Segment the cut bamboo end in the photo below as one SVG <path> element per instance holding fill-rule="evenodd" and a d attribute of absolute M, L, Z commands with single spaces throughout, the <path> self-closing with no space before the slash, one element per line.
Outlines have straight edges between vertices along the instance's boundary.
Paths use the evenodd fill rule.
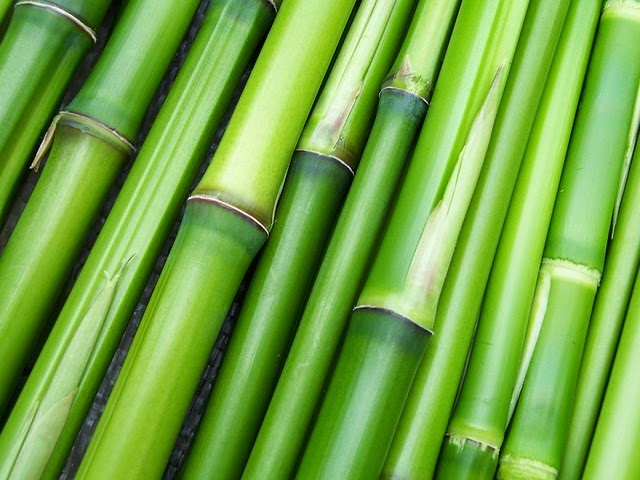
<path fill-rule="evenodd" d="M 47 10 L 66 19 L 79 28 L 79 29 L 90 37 L 93 43 L 96 43 L 97 39 L 97 35 L 94 29 L 92 28 L 71 12 L 53 3 L 30 0 L 22 0 L 15 3 L 15 8 L 25 6 Z"/>
<path fill-rule="evenodd" d="M 507 455 L 501 458 L 497 476 L 498 480 L 554 480 L 558 478 L 558 470 L 542 462 L 536 461 L 532 459 L 520 457 L 514 457 Z"/>

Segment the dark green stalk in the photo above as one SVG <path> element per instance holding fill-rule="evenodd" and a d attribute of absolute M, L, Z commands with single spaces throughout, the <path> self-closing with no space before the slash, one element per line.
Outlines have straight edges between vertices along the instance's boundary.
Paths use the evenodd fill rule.
<path fill-rule="evenodd" d="M 325 86 L 307 123 L 292 159 L 270 237 L 260 257 L 214 385 L 212 394 L 182 472 L 185 478 L 205 478 L 214 472 L 222 478 L 238 478 L 242 473 L 265 412 L 316 267 L 329 229 L 347 191 L 361 155 L 377 101 L 377 93 L 398 49 L 414 6 L 413 0 L 390 1 L 364 0 L 358 9 Z"/>
<path fill-rule="evenodd" d="M 568 479 L 580 479 L 602 403 L 632 291 L 634 287 L 635 276 L 640 264 L 640 223 L 637 216 L 637 209 L 640 204 L 640 149 L 636 147 L 624 193 L 605 261 L 602 281 L 597 293 L 591 317 L 580 368 L 566 446 L 561 467 L 562 477 Z M 630 159 L 638 132 L 631 131 L 627 152 Z"/>
<path fill-rule="evenodd" d="M 10 2 L 15 5 L 9 25 L 0 43 L 0 133 L 0 216 L 0 227 L 4 224 L 20 181 L 26 172 L 27 165 L 34 151 L 38 140 L 58 105 L 66 87 L 80 62 L 96 39 L 95 32 L 100 25 L 112 0 L 55 0 L 51 1 L 24 1 Z M 0 6 L 0 19 L 10 3 L 5 1 L 6 6 Z"/>
<path fill-rule="evenodd" d="M 405 161 L 423 120 L 458 6 L 457 2 L 424 0 L 418 4 L 408 35 L 380 94 L 376 118 L 353 183 L 332 235 L 301 319 L 300 324 L 244 473 L 244 478 L 290 478 L 293 474 L 316 408 L 320 400 L 322 387 L 350 311 L 355 301 L 371 253 L 391 203 L 391 198 Z"/>
<path fill-rule="evenodd" d="M 637 381 L 640 357 L 640 279 L 636 276 L 635 285 L 622 331 L 610 376 L 588 454 L 584 474 L 580 473 L 580 478 L 591 480 L 606 478 L 627 479 L 631 480 L 640 477 L 640 464 L 637 460 L 637 453 L 640 446 L 640 411 L 637 407 L 640 400 L 640 382 Z"/>
<path fill-rule="evenodd" d="M 203 24 L 123 187 L 64 306 L 0 437 L 0 472 L 7 464 L 21 461 L 32 468 L 46 468 L 44 477 L 57 478 L 157 258 L 226 108 L 254 50 L 272 22 L 275 10 L 263 1 L 239 2 L 232 0 L 213 0 Z M 33 441 L 25 443 L 14 461 L 8 453 L 29 430 L 26 426 L 33 412 L 38 411 L 37 418 L 44 418 L 43 398 L 55 402 L 67 397 L 75 388 L 75 392 L 69 399 L 68 413 L 57 430 L 51 430 L 45 435 L 50 439 L 51 460 L 44 454 L 45 448 Z M 43 429 L 34 429 L 29 436 L 44 435 Z M 35 460 L 36 456 L 43 458 L 39 466 Z M 68 365 L 70 357 L 74 359 L 72 368 Z M 87 330 L 95 335 L 87 338 Z"/>
<path fill-rule="evenodd" d="M 573 131 L 547 238 L 534 301 L 530 316 L 532 355 L 524 355 L 523 363 L 526 376 L 500 460 L 499 474 L 500 478 L 556 478 L 560 467 L 587 328 L 604 261 L 608 238 L 621 179 L 626 176 L 623 169 L 629 135 L 638 129 L 635 107 L 640 85 L 640 65 L 636 61 L 640 54 L 640 4 L 634 1 L 611 1 L 606 3 L 601 18 Z"/>
<path fill-rule="evenodd" d="M 320 3 L 291 0 L 284 3 L 266 40 L 209 169 L 188 201 L 184 220 L 133 343 L 79 470 L 77 478 L 155 478 L 161 475 L 223 320 L 247 268 L 265 241 L 273 221 L 275 207 L 290 159 L 354 4 L 343 0 L 330 0 Z"/>
<path fill-rule="evenodd" d="M 461 225 L 484 159 L 504 84 L 504 71 L 501 67 L 482 107 L 478 113 L 441 199 L 427 222 L 422 243 L 417 254 L 422 261 L 410 269 L 411 280 L 424 278 L 423 316 L 420 323 L 387 309 L 373 306 L 366 301 L 366 286 L 352 315 L 342 349 L 298 471 L 299 478 L 342 478 L 367 479 L 379 476 L 413 377 L 432 333 L 427 327 L 437 307 L 438 297 Z M 416 156 L 424 153 L 417 149 Z"/>
<path fill-rule="evenodd" d="M 0 355 L 3 359 L 0 378 L 0 406 L 4 404 L 60 292 L 86 237 L 121 169 L 133 153 L 133 142 L 149 104 L 199 3 L 195 0 L 182 1 L 179 10 L 171 0 L 130 0 L 100 58 L 80 92 L 54 122 L 44 142 L 53 144 L 46 167 L 0 259 L 0 334 L 4 340 L 0 346 Z"/>
<path fill-rule="evenodd" d="M 455 410 L 449 422 L 446 439 L 441 452 L 437 472 L 438 478 L 494 478 L 500 450 L 510 415 L 510 403 L 517 383 L 518 371 L 539 267 L 556 194 L 599 12 L 599 0 L 575 3 L 563 22 L 569 4 L 564 4 L 554 35 L 557 41 L 563 31 L 557 50 L 553 47 L 548 51 L 547 71 L 556 52 L 548 78 L 537 85 L 543 93 L 499 242 L 483 302 L 473 347 Z M 529 13 L 535 15 L 541 34 L 551 23 L 555 15 L 547 18 L 550 8 L 536 1 Z"/>

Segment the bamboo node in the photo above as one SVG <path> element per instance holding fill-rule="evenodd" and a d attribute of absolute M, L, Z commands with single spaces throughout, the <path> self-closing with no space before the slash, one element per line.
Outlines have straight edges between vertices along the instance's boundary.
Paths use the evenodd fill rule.
<path fill-rule="evenodd" d="M 314 154 L 325 158 L 329 160 L 337 163 L 345 169 L 350 173 L 352 177 L 355 175 L 354 169 L 346 162 L 339 157 L 334 155 L 324 153 L 312 150 L 300 148 L 295 151 L 304 152 Z"/>
<path fill-rule="evenodd" d="M 493 458 L 497 459 L 499 455 L 500 448 L 498 447 L 474 438 L 446 433 L 445 437 L 449 443 L 456 447 L 460 449 L 464 448 L 466 444 L 471 443 L 478 446 L 479 450 L 490 452 Z"/>
<path fill-rule="evenodd" d="M 253 223 L 265 232 L 268 239 L 269 235 L 269 230 L 260 220 L 238 207 L 224 201 L 214 195 L 200 194 L 195 194 L 188 197 L 187 201 L 199 200 L 202 201 L 216 204 L 241 216 Z"/>
<path fill-rule="evenodd" d="M 497 478 L 500 479 L 507 479 L 552 480 L 558 479 L 558 469 L 551 466 L 543 462 L 529 458 L 521 457 L 516 457 L 506 454 L 501 458 Z"/>
<path fill-rule="evenodd" d="M 559 259 L 544 257 L 542 261 L 541 269 L 549 270 L 554 273 L 572 277 L 576 279 L 588 283 L 596 288 L 599 287 L 602 274 L 599 270 L 564 259 Z"/>
<path fill-rule="evenodd" d="M 404 322 L 409 323 L 426 332 L 431 336 L 433 336 L 434 332 L 433 330 L 426 327 L 406 316 L 391 309 L 383 307 L 372 305 L 363 304 L 355 306 L 352 310 L 354 312 L 360 310 L 373 310 L 385 313 Z"/>
<path fill-rule="evenodd" d="M 31 6 L 37 8 L 45 9 L 53 12 L 56 14 L 61 16 L 75 24 L 77 26 L 90 37 L 93 43 L 97 43 L 97 35 L 94 29 L 89 26 L 76 16 L 70 12 L 57 5 L 46 2 L 31 0 L 20 0 L 15 3 L 14 8 L 21 6 Z"/>

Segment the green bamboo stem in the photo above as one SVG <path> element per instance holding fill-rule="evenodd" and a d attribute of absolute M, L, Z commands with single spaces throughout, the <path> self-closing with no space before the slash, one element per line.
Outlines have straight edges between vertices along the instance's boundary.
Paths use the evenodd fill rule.
<path fill-rule="evenodd" d="M 580 368 L 566 446 L 561 466 L 562 477 L 568 479 L 582 479 L 582 473 L 609 377 L 632 291 L 634 287 L 635 275 L 640 264 L 640 224 L 637 217 L 637 206 L 640 202 L 640 149 L 636 148 L 612 238 L 608 247 L 602 281 L 597 293 L 591 317 Z M 632 154 L 636 131 L 632 133 L 627 151 Z"/>
<path fill-rule="evenodd" d="M 457 10 L 458 2 L 423 0 L 418 4 L 408 35 L 380 94 L 375 121 L 354 180 L 332 235 L 305 308 L 296 335 L 243 475 L 244 478 L 287 478 L 293 475 L 314 413 L 321 397 L 322 387 L 365 272 L 367 262 L 391 203 L 391 198 L 406 158 L 422 123 Z"/>
<path fill-rule="evenodd" d="M 588 70 L 580 108 L 577 115 L 547 239 L 530 320 L 540 327 L 522 389 L 500 460 L 499 477 L 504 478 L 556 478 L 562 457 L 586 332 L 604 260 L 607 241 L 619 188 L 630 132 L 638 129 L 635 106 L 640 84 L 640 66 L 635 62 L 640 52 L 640 4 L 634 1 L 605 3 Z"/>
<path fill-rule="evenodd" d="M 0 437 L 0 466 L 10 462 L 8 453 L 27 429 L 31 413 L 48 397 L 66 398 L 75 387 L 76 391 L 65 419 L 58 428 L 49 432 L 51 458 L 46 457 L 43 446 L 25 443 L 18 456 L 35 469 L 35 457 L 40 454 L 46 478 L 57 478 L 132 313 L 214 134 L 254 50 L 270 25 L 274 14 L 273 8 L 261 1 L 239 3 L 227 0 L 214 0 L 185 61 L 137 157 L 136 161 L 64 306 Z M 66 370 L 69 357 L 75 359 L 73 370 Z M 31 431 L 30 436 L 41 435 L 43 429 Z M 96 337 L 86 338 L 86 330 L 93 331 Z M 117 281 L 109 279 L 117 272 Z M 41 406 L 37 415 L 43 416 Z"/>
<path fill-rule="evenodd" d="M 87 1 L 83 0 L 57 0 L 42 2 L 17 1 L 10 22 L 0 44 L 0 142 L 0 149 L 3 153 L 0 163 L 0 226 L 4 225 L 20 181 L 26 172 L 26 167 L 34 151 L 38 140 L 58 105 L 66 87 L 83 57 L 96 39 L 95 32 L 100 25 L 112 1 L 108 0 Z"/>
<path fill-rule="evenodd" d="M 3 359 L 0 387 L 0 405 L 4 404 L 43 326 L 83 244 L 85 239 L 121 169 L 133 152 L 133 141 L 149 104 L 198 5 L 198 0 L 187 0 L 178 10 L 172 1 L 134 0 L 129 2 L 99 60 L 79 93 L 64 111 L 57 116 L 45 139 L 35 163 L 51 143 L 51 153 L 37 185 L 0 258 L 0 332 L 5 340 L 0 347 L 0 355 Z"/>
<path fill-rule="evenodd" d="M 297 473 L 300 478 L 375 478 L 379 476 L 412 380 L 433 331 L 423 325 L 389 310 L 363 303 L 364 291 L 351 318 L 340 355 Z M 424 262 L 413 272 L 426 280 L 423 295 L 428 299 L 423 304 L 429 315 L 435 316 L 439 294 L 465 214 L 484 160 L 504 85 L 505 72 L 501 67 L 482 107 L 477 115 L 441 198 L 425 226 L 425 240 L 418 253 Z"/>
<path fill-rule="evenodd" d="M 377 100 L 377 93 L 398 49 L 414 6 L 414 1 L 367 1 L 360 5 L 325 86 L 307 123 L 292 159 L 276 215 L 276 221 L 258 263 L 213 388 L 212 394 L 183 468 L 182 475 L 186 478 L 208 477 L 213 470 L 222 478 L 238 478 L 242 473 L 265 412 L 316 267 L 324 247 L 325 239 L 351 182 L 369 130 Z"/>
<path fill-rule="evenodd" d="M 185 218 L 109 400 L 78 472 L 78 478 L 154 478 L 161 475 L 220 327 L 243 276 L 270 231 L 275 207 L 290 159 L 354 3 L 336 0 L 319 3 L 291 0 L 284 3 L 266 40 L 209 169 L 188 201 Z"/>
<path fill-rule="evenodd" d="M 600 0 L 575 3 L 564 21 L 569 4 L 557 5 L 562 11 L 555 12 L 542 2 L 533 2 L 528 13 L 538 26 L 540 38 L 548 36 L 543 33 L 555 18 L 559 19 L 553 35 L 561 42 L 548 50 L 547 70 L 552 66 L 547 79 L 539 84 L 544 90 L 512 197 L 491 271 L 465 376 L 454 413 L 450 419 L 436 474 L 440 478 L 494 478 L 500 450 L 510 414 L 510 404 L 515 386 L 539 267 L 561 173 L 600 9 Z M 539 44 L 533 36 L 530 49 Z"/>
<path fill-rule="evenodd" d="M 579 477 L 587 480 L 604 478 L 631 479 L 640 477 L 640 465 L 637 461 L 637 452 L 640 445 L 640 411 L 637 407 L 640 397 L 640 384 L 637 380 L 637 369 L 640 351 L 640 294 L 640 281 L 636 278 L 635 285 L 622 331 L 611 373 L 586 462 L 584 473 Z"/>
<path fill-rule="evenodd" d="M 541 15 L 532 15 L 537 10 L 536 3 L 532 3 L 525 22 L 508 81 L 484 168 L 479 180 L 443 290 L 437 321 L 439 333 L 432 340 L 416 376 L 384 469 L 385 478 L 416 478 L 433 475 L 447 424 L 458 390 L 458 384 L 466 363 L 466 354 L 470 344 L 499 237 L 514 186 L 541 92 L 539 85 L 544 83 L 551 61 L 551 52 L 555 47 L 559 25 L 552 20 L 545 25 L 540 23 Z M 556 10 L 548 5 L 544 9 Z M 542 25 L 544 32 L 538 32 Z"/>

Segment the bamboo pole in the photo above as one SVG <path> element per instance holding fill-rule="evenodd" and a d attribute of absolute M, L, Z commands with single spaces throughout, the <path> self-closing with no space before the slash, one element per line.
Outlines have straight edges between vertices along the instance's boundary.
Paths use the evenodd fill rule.
<path fill-rule="evenodd" d="M 0 226 L 4 225 L 12 202 L 38 140 L 58 105 L 66 87 L 80 62 L 96 39 L 96 33 L 112 0 L 57 0 L 53 1 L 12 1 L 13 12 L 9 24 L 0 44 L 0 147 L 3 153 L 0 162 Z"/>
<path fill-rule="evenodd" d="M 241 280 L 254 257 L 265 241 L 273 221 L 274 210 L 291 156 L 338 42 L 354 5 L 353 1 L 333 0 L 320 3 L 289 0 L 281 8 L 209 168 L 187 203 L 184 220 L 113 391 L 78 472 L 78 478 L 153 478 L 161 474 L 219 329 Z M 161 417 L 151 412 L 164 412 Z"/>
<path fill-rule="evenodd" d="M 413 376 L 432 333 L 426 325 L 437 306 L 438 296 L 460 227 L 482 166 L 504 85 L 504 71 L 501 67 L 472 126 L 441 200 L 435 208 L 425 227 L 425 241 L 420 247 L 423 263 L 412 272 L 426 280 L 423 304 L 425 315 L 417 320 L 425 321 L 419 323 L 398 313 L 363 302 L 354 309 L 337 363 L 297 473 L 300 478 L 375 478 L 379 476 Z M 367 293 L 366 288 L 359 298 L 360 303 Z"/>
<path fill-rule="evenodd" d="M 606 478 L 627 479 L 631 480 L 640 476 L 640 465 L 637 460 L 637 452 L 640 445 L 640 411 L 637 407 L 640 397 L 640 384 L 637 380 L 637 372 L 640 350 L 640 333 L 639 329 L 640 309 L 640 288 L 634 288 L 610 376 L 586 461 L 584 472 L 580 472 L 580 478 L 587 480 Z M 640 286 L 640 282 L 636 276 L 635 285 Z"/>
<path fill-rule="evenodd" d="M 396 54 L 414 6 L 413 0 L 389 1 L 365 0 L 358 8 L 326 83 L 308 120 L 291 162 L 271 233 L 259 260 L 219 371 L 216 375 L 212 393 L 182 471 L 184 478 L 206 478 L 213 471 L 222 478 L 238 478 L 242 474 L 274 387 L 300 312 L 334 218 L 348 189 L 359 161 L 375 110 L 378 89 Z"/>
<path fill-rule="evenodd" d="M 325 253 L 285 364 L 243 474 L 243 478 L 287 478 L 293 475 L 317 406 L 321 398 L 322 388 L 365 273 L 369 258 L 390 207 L 393 193 L 426 111 L 458 8 L 458 2 L 424 0 L 418 3 L 408 34 L 379 95 L 378 110 L 363 156 Z"/>
<path fill-rule="evenodd" d="M 5 404 L 32 348 L 49 315 L 89 231 L 121 170 L 134 151 L 133 141 L 149 104 L 179 44 L 198 5 L 199 0 L 187 0 L 179 10 L 168 0 L 161 3 L 156 0 L 132 0 L 127 5 L 99 60 L 81 90 L 67 108 L 56 117 L 42 145 L 36 164 L 50 144 L 51 152 L 39 181 L 0 258 L 0 334 L 5 340 L 0 345 L 0 355 L 4 360 L 0 368 L 0 405 Z"/>
<path fill-rule="evenodd" d="M 384 468 L 385 478 L 413 478 L 433 475 L 450 413 L 453 407 L 483 295 L 499 237 L 540 100 L 563 22 L 567 4 L 557 3 L 552 7 L 535 1 L 529 5 L 507 83 L 483 170 L 479 179 L 443 289 L 440 308 L 437 316 L 438 334 L 434 336 L 416 375 Z"/>
<path fill-rule="evenodd" d="M 0 437 L 0 472 L 9 464 L 21 463 L 35 469 L 45 467 L 44 478 L 57 478 L 130 318 L 181 205 L 240 79 L 258 43 L 264 36 L 273 19 L 275 9 L 260 0 L 245 4 L 227 0 L 214 0 L 185 61 L 137 157 L 134 165 L 100 233 L 37 361 Z M 46 404 L 56 404 L 64 399 L 68 402 L 65 420 L 45 435 L 42 428 L 29 430 L 27 423 L 45 425 Z M 45 447 L 34 441 L 19 441 L 20 437 L 47 436 L 52 457 L 45 456 Z M 15 460 L 8 454 L 14 446 L 24 443 Z M 37 456 L 43 460 L 40 465 L 34 460 Z M 10 474 L 17 475 L 15 467 Z"/>
<path fill-rule="evenodd" d="M 636 61 L 640 53 L 640 10 L 636 1 L 615 1 L 606 2 L 601 18 L 574 128 L 546 243 L 530 320 L 539 330 L 530 361 L 525 357 L 526 376 L 500 460 L 499 474 L 500 478 L 520 478 L 521 474 L 533 478 L 556 478 L 560 466 L 587 328 L 604 261 L 606 247 L 621 178 L 626 177 L 623 166 L 630 131 L 637 131 L 635 108 L 640 82 L 640 66 Z"/>
<path fill-rule="evenodd" d="M 599 1 L 574 3 L 565 22 L 561 20 L 555 37 L 559 38 L 562 22 L 564 27 L 538 111 L 495 256 L 475 335 L 473 347 L 456 407 L 450 421 L 438 464 L 437 478 L 470 478 L 475 477 L 494 478 L 498 462 L 498 456 L 509 420 L 512 396 L 518 382 L 518 370 L 540 262 L 585 72 L 600 8 Z M 552 19 L 543 17 L 549 12 L 546 6 L 538 18 L 544 26 Z"/>

